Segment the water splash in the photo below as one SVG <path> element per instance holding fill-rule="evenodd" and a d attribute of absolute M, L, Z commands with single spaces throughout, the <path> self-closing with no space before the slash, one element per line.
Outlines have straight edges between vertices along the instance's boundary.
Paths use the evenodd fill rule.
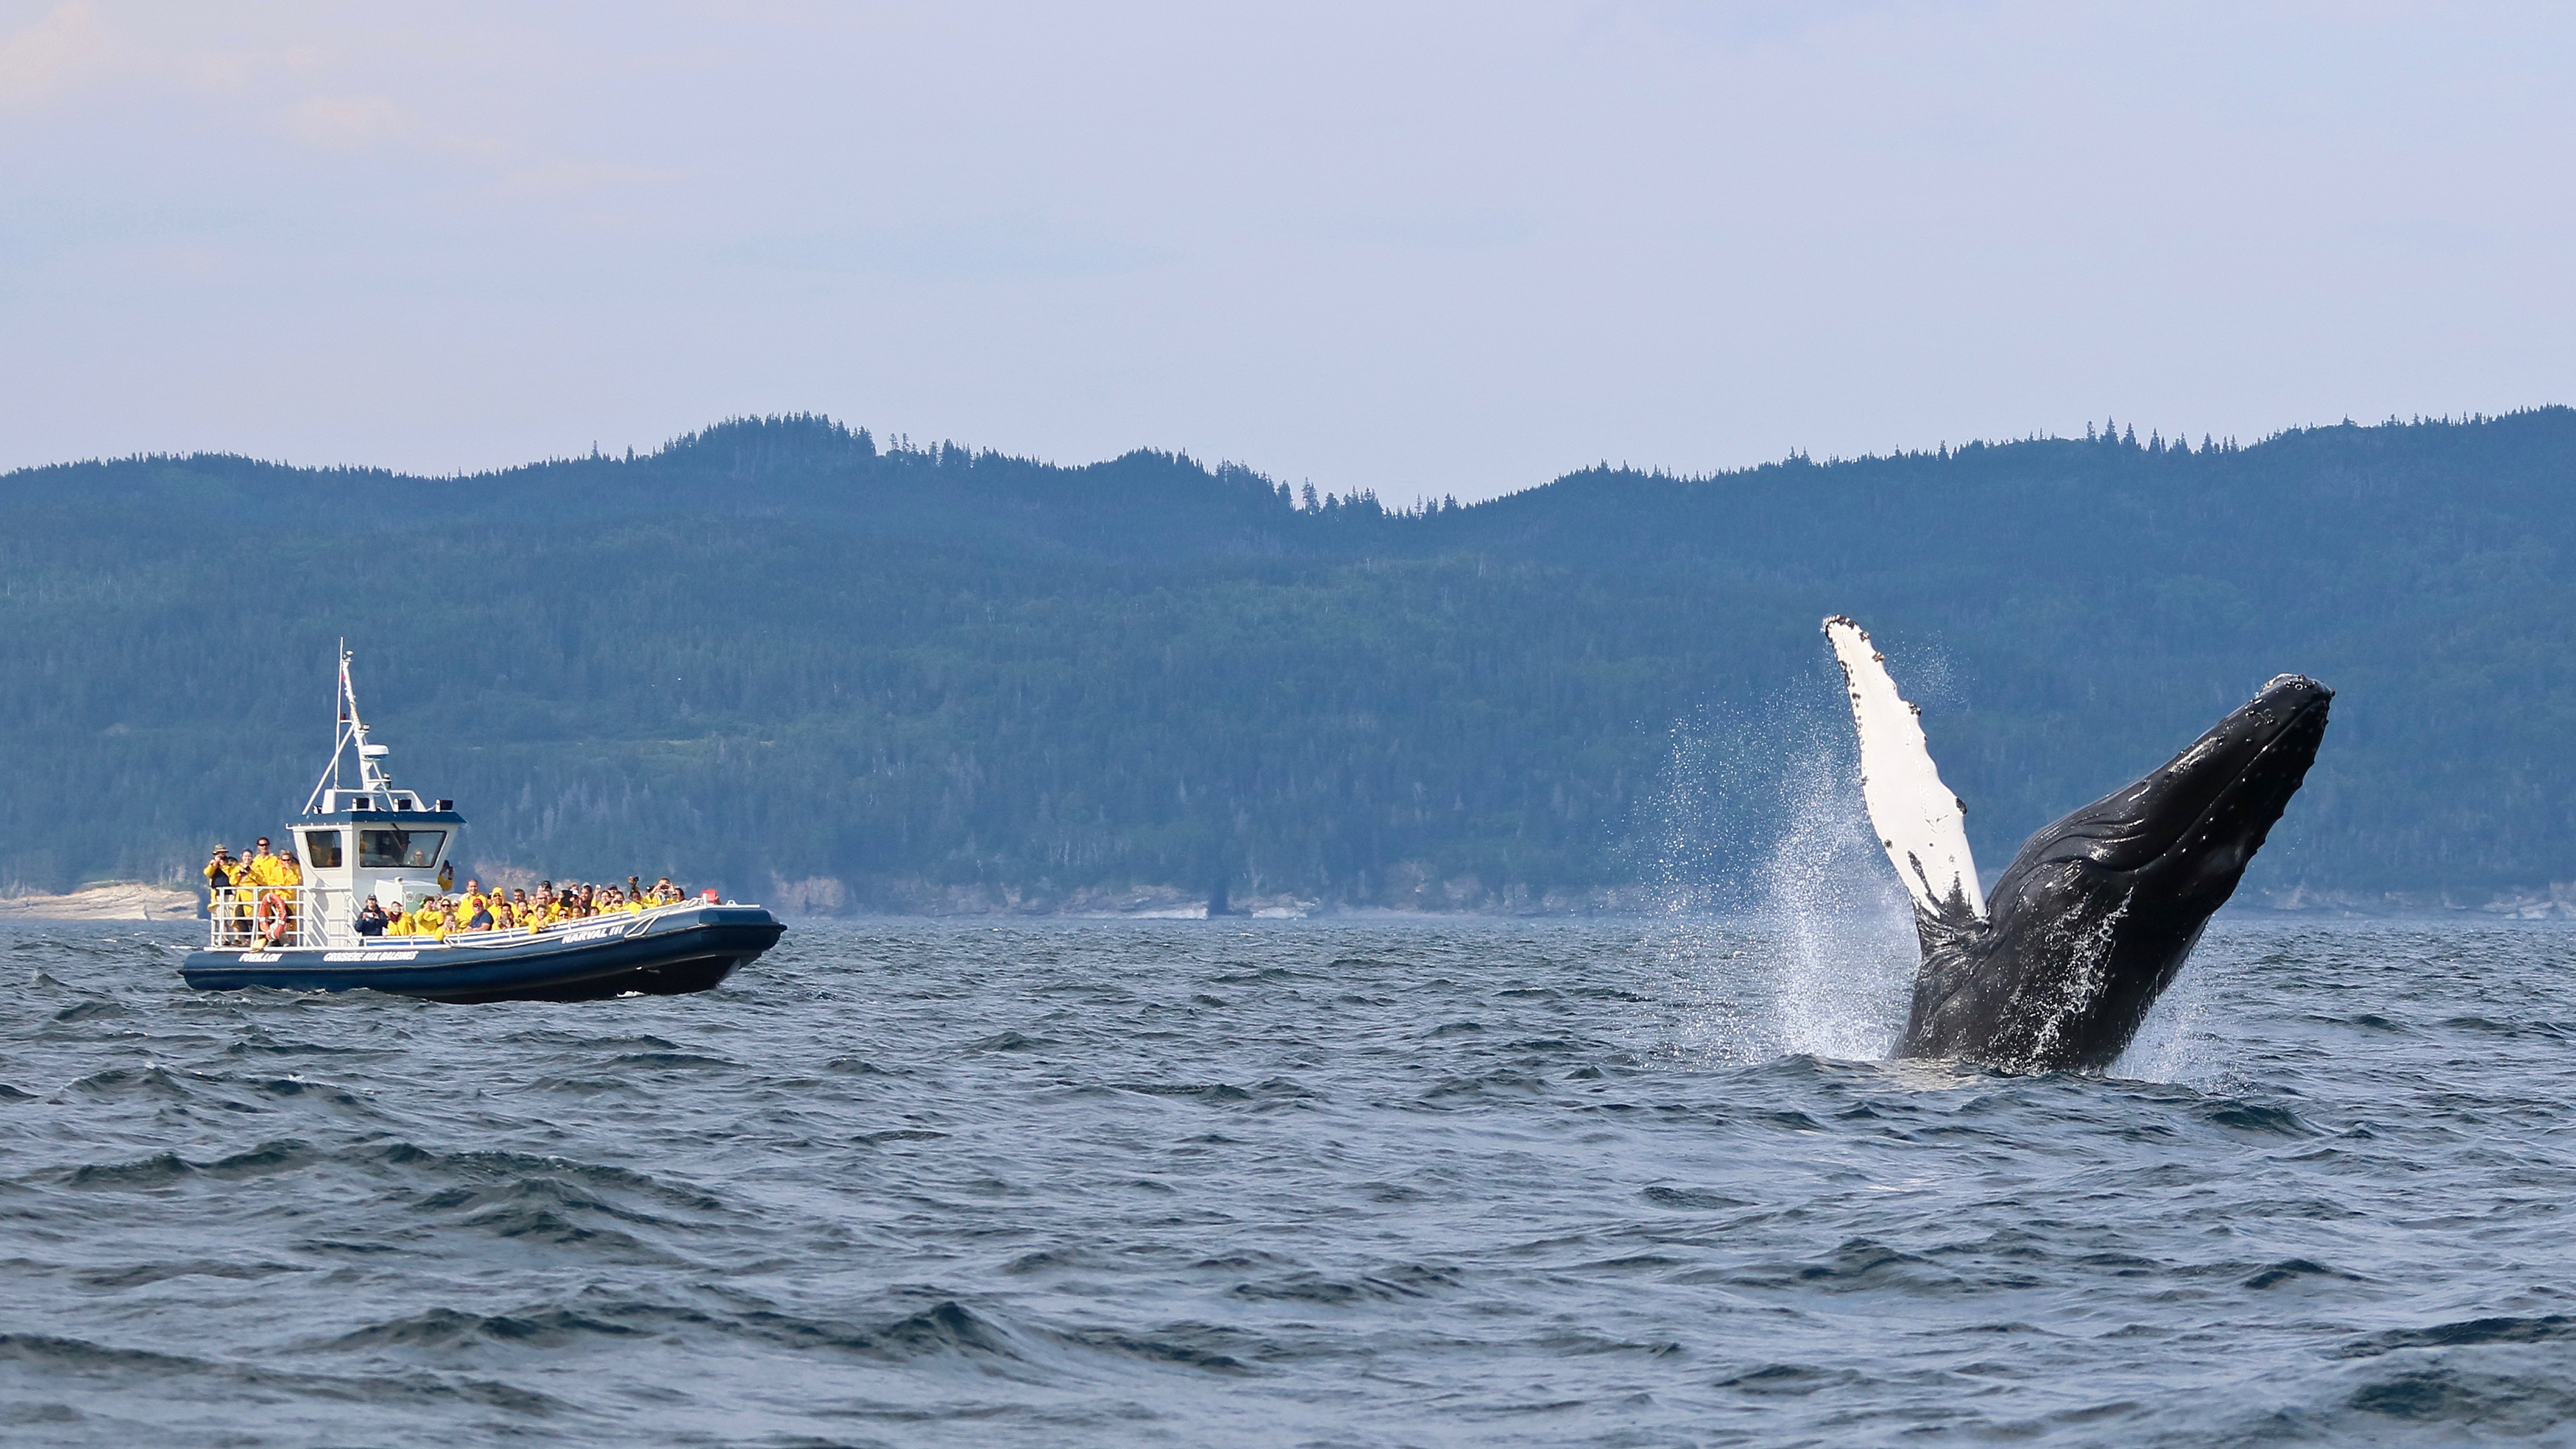
<path fill-rule="evenodd" d="M 1757 876 L 1757 908 L 1776 937 L 1773 1001 L 1783 1050 L 1848 1059 L 1884 1057 L 1901 1031 L 1919 958 L 1911 906 L 1869 827 L 1853 748 L 1847 739 L 1811 740 L 1780 777 L 1788 827 L 1776 836 Z"/>
<path fill-rule="evenodd" d="M 1838 687 L 1822 676 L 1752 713 L 1712 717 L 1676 729 L 1653 877 L 1662 883 L 1670 921 L 1666 953 L 1688 1012 L 1676 1045 L 1691 1055 L 1748 1063 L 1796 1053 L 1843 1059 L 1882 1058 L 1901 1029 L 1917 958 L 1911 908 L 1867 825 L 1852 734 Z"/>
<path fill-rule="evenodd" d="M 2221 1085 L 2228 1078 L 2225 1042 L 2209 1025 L 2215 990 L 2210 981 L 2211 963 L 2199 959 L 2207 950 L 2206 940 L 2150 1009 L 2128 1047 L 2106 1072 L 2110 1077 L 2183 1085 L 2205 1090 Z"/>

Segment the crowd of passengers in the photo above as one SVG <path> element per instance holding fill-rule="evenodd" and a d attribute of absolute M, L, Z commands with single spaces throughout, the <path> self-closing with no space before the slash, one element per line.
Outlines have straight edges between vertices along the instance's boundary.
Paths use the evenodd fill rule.
<path fill-rule="evenodd" d="M 300 865 L 293 850 L 272 853 L 270 839 L 261 836 L 256 843 L 256 851 L 237 858 L 222 844 L 215 845 L 203 873 L 209 886 L 218 896 L 230 887 L 288 887 L 302 884 Z"/>
<path fill-rule="evenodd" d="M 625 886 L 570 883 L 558 890 L 552 881 L 542 881 L 533 896 L 524 888 L 505 891 L 497 886 L 488 894 L 470 877 L 462 895 L 428 897 L 415 908 L 392 914 L 371 894 L 355 922 L 360 935 L 445 937 L 486 931 L 541 930 L 589 919 L 618 914 L 636 914 L 685 900 L 685 893 L 666 876 L 650 887 L 641 886 L 639 877 L 630 876 Z"/>
<path fill-rule="evenodd" d="M 686 893 L 665 875 L 649 888 L 631 875 L 624 886 L 541 881 L 533 895 L 524 888 L 485 892 L 477 879 L 469 878 L 462 894 L 429 896 L 408 908 L 392 912 L 372 894 L 355 917 L 356 932 L 364 936 L 446 937 L 485 931 L 538 931 L 603 916 L 640 913 L 687 900 Z M 255 904 L 262 890 L 293 888 L 304 883 L 300 865 L 293 851 L 272 852 L 269 838 L 258 839 L 255 851 L 235 858 L 226 846 L 216 845 L 203 872 L 210 890 L 210 910 L 246 941 L 252 933 Z M 442 866 L 439 881 L 444 889 L 452 879 Z M 295 908 L 291 900 L 285 905 L 289 921 Z"/>

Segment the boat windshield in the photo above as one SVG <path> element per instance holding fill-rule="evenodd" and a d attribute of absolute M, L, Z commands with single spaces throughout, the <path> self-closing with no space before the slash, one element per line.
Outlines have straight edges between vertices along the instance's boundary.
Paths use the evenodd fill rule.
<path fill-rule="evenodd" d="M 396 828 L 370 828 L 358 830 L 360 868 L 429 867 L 436 860 L 444 839 L 445 831 L 425 830 L 406 831 Z"/>

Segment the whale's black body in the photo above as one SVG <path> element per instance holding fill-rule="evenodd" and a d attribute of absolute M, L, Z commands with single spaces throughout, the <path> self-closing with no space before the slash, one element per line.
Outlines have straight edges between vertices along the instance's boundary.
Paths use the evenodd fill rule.
<path fill-rule="evenodd" d="M 2323 736 L 2333 692 L 2305 677 L 2284 674 L 2159 770 L 2033 835 L 1997 881 L 1981 920 L 1961 897 L 1916 909 L 1922 960 L 1898 1057 L 1956 1059 L 2014 1071 L 2106 1068 L 2126 1047 L 2150 1008 L 2175 975 L 2304 779 Z"/>

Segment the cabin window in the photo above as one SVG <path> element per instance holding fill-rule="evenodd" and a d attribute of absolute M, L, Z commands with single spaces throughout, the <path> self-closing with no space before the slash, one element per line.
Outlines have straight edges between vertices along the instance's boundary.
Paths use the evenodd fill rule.
<path fill-rule="evenodd" d="M 326 830 L 311 830 L 302 832 L 305 845 L 305 860 L 310 867 L 323 869 L 338 869 L 344 864 L 340 830 Z"/>
<path fill-rule="evenodd" d="M 408 831 L 392 828 L 371 828 L 358 831 L 360 862 L 362 868 L 428 867 L 434 864 L 443 844 L 445 831 Z"/>

